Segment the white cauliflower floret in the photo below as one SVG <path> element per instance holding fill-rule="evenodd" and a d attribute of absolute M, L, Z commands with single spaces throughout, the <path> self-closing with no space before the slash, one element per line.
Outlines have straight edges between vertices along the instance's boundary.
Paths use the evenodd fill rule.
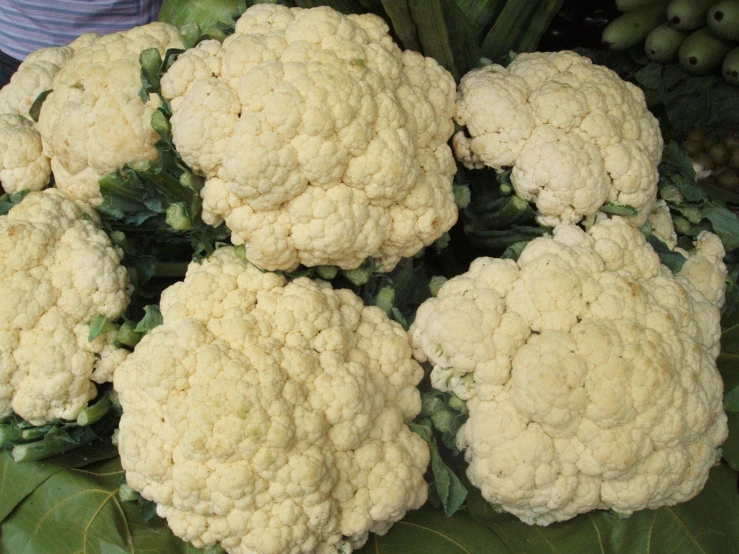
<path fill-rule="evenodd" d="M 0 90 L 0 113 L 14 113 L 29 117 L 29 111 L 33 104 L 41 93 L 52 89 L 54 77 L 63 66 L 74 55 L 74 50 L 70 44 L 69 46 L 42 48 L 30 53 L 20 65 L 8 84 Z"/>
<path fill-rule="evenodd" d="M 636 224 L 644 223 L 656 200 L 658 177 L 657 167 L 661 159 L 663 142 L 657 120 L 647 109 L 643 94 L 636 86 L 620 79 L 616 73 L 572 51 L 524 53 L 517 56 L 507 68 L 495 64 L 471 71 L 462 78 L 458 91 L 456 121 L 466 128 L 455 134 L 453 142 L 457 158 L 469 168 L 491 167 L 497 169 L 512 166 L 511 181 L 518 195 L 537 204 L 537 222 L 546 226 L 577 222 L 585 216 L 595 214 L 604 203 L 631 205 L 639 211 L 634 220 Z"/>
<path fill-rule="evenodd" d="M 141 85 L 139 55 L 144 50 L 155 47 L 163 56 L 167 49 L 184 47 L 176 27 L 161 22 L 157 22 L 104 36 L 86 34 L 72 44 L 74 54 L 53 77 L 53 91 L 42 104 L 38 125 L 43 141 L 45 154 L 50 160 L 56 186 L 74 199 L 96 205 L 102 202 L 98 182 L 101 177 L 128 164 L 157 159 L 159 155 L 155 145 L 159 136 L 150 124 L 152 114 L 162 101 L 155 93 L 145 105 L 138 95 Z"/>
<path fill-rule="evenodd" d="M 656 203 L 648 218 L 648 221 L 651 227 L 651 233 L 666 245 L 671 250 L 677 246 L 677 235 L 674 226 L 670 210 L 665 200 L 660 199 Z"/>
<path fill-rule="evenodd" d="M 199 547 L 219 543 L 231 554 L 306 553 L 329 554 L 361 547 L 370 532 L 383 534 L 409 510 L 420 507 L 428 497 L 424 475 L 429 459 L 428 445 L 403 422 L 419 414 L 421 403 L 417 385 L 424 372 L 414 359 L 405 331 L 376 307 L 368 307 L 350 290 L 333 290 L 328 283 L 299 278 L 288 283 L 282 275 L 261 271 L 239 257 L 234 247 L 222 247 L 200 264 L 191 264 L 184 280 L 164 290 L 160 301 L 164 323 L 145 336 L 115 374 L 115 386 L 124 412 L 120 423 L 119 448 L 128 485 L 157 503 L 157 510 L 177 535 Z"/>
<path fill-rule="evenodd" d="M 171 104 L 173 140 L 184 162 L 207 179 L 203 192 L 203 220 L 215 226 L 225 220 L 235 244 L 245 244 L 249 261 L 266 270 L 289 270 L 298 266 L 337 265 L 345 269 L 356 268 L 367 258 L 373 258 L 382 270 L 391 270 L 400 259 L 414 254 L 449 230 L 458 217 L 452 191 L 452 178 L 457 168 L 447 142 L 453 131 L 455 84 L 452 76 L 435 61 L 412 51 L 402 52 L 391 39 L 386 22 L 372 14 L 345 16 L 330 8 L 301 9 L 261 3 L 248 9 L 236 23 L 235 32 L 221 44 L 208 40 L 181 55 L 161 80 L 162 93 Z"/>
<path fill-rule="evenodd" d="M 41 190 L 49 183 L 51 171 L 48 159 L 43 154 L 41 136 L 35 128 L 33 122 L 18 114 L 0 114 L 0 185 L 4 191 L 11 194 L 24 190 Z"/>
<path fill-rule="evenodd" d="M 687 259 L 678 274 L 682 278 L 686 279 L 711 302 L 719 308 L 723 307 L 725 299 L 726 282 L 728 271 L 723 261 L 726 252 L 722 241 L 718 236 L 707 231 L 702 231 L 698 236 L 694 244 L 695 248 L 687 254 Z"/>
<path fill-rule="evenodd" d="M 0 333 L 0 419 L 14 412 L 35 425 L 58 419 L 73 420 L 96 394 L 95 382 L 111 381 L 111 373 L 126 351 L 113 346 L 114 332 L 103 333 L 92 341 L 88 340 L 91 319 L 98 314 L 114 321 L 125 311 L 132 293 L 125 268 L 121 265 L 122 253 L 96 224 L 94 213 L 84 211 L 55 188 L 39 192 L 31 192 L 5 216 L 0 216 Z"/>
<path fill-rule="evenodd" d="M 551 236 L 534 239 L 525 247 L 517 261 L 478 257 L 467 272 L 444 283 L 437 296 L 421 305 L 409 333 L 417 359 L 433 363 L 431 382 L 438 390 L 451 391 L 467 401 L 469 419 L 457 434 L 457 445 L 465 451 L 470 482 L 480 488 L 484 497 L 530 524 L 548 525 L 594 509 L 611 509 L 623 514 L 686 501 L 701 491 L 728 431 L 722 402 L 723 384 L 716 366 L 721 333 L 719 307 L 688 279 L 711 262 L 716 269 L 723 254 L 710 233 L 697 243 L 696 254 L 689 258 L 685 276 L 672 276 L 637 228 L 619 216 L 596 223 L 587 233 L 575 225 L 558 225 Z M 705 279 L 719 292 L 726 286 L 712 276 Z"/>

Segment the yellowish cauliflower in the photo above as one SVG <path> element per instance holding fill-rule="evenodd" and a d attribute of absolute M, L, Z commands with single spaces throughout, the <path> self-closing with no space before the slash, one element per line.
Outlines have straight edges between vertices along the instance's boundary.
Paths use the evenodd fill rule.
<path fill-rule="evenodd" d="M 665 200 L 660 199 L 655 204 L 648 217 L 648 221 L 651 228 L 651 233 L 666 245 L 669 249 L 673 250 L 677 245 L 677 235 L 675 230 L 671 213 L 669 208 Z"/>
<path fill-rule="evenodd" d="M 177 28 L 164 23 L 157 22 L 104 36 L 92 34 L 84 35 L 75 41 L 72 55 L 54 75 L 52 85 L 53 91 L 44 101 L 39 117 L 38 128 L 43 139 L 45 155 L 50 159 L 56 186 L 74 199 L 96 205 L 102 202 L 98 181 L 102 176 L 125 165 L 159 158 L 155 144 L 159 137 L 150 124 L 151 116 L 160 103 L 159 96 L 153 95 L 145 105 L 137 95 L 141 87 L 139 55 L 144 49 L 157 48 L 162 56 L 167 49 L 184 47 Z"/>
<path fill-rule="evenodd" d="M 127 351 L 113 346 L 113 333 L 105 333 L 89 342 L 90 320 L 98 313 L 111 320 L 117 319 L 127 308 L 131 291 L 125 268 L 121 264 L 122 254 L 96 224 L 94 213 L 84 211 L 55 188 L 39 192 L 31 192 L 5 216 L 0 216 L 0 370 L 0 419 L 14 412 L 37 426 L 56 419 L 73 420 L 96 394 L 95 382 L 111 381 L 113 369 L 127 356 Z"/>
<path fill-rule="evenodd" d="M 118 445 L 128 485 L 157 503 L 157 508 L 176 535 L 198 547 L 219 543 L 231 554 L 280 554 L 349 552 L 365 543 L 369 532 L 384 534 L 407 510 L 420 507 L 428 497 L 423 475 L 430 458 L 427 445 L 404 424 L 421 410 L 418 384 L 424 372 L 413 357 L 405 331 L 376 307 L 368 307 L 350 290 L 333 290 L 328 283 L 299 278 L 288 283 L 282 275 L 261 271 L 239 257 L 233 247 L 222 247 L 201 264 L 191 263 L 185 279 L 162 292 L 161 309 L 164 323 L 145 336 L 114 375 L 123 412 Z"/>
<path fill-rule="evenodd" d="M 384 271 L 437 239 L 456 222 L 457 212 L 452 193 L 452 178 L 457 168 L 447 142 L 453 131 L 455 83 L 451 75 L 432 59 L 411 51 L 402 52 L 389 36 L 387 23 L 375 15 L 344 15 L 330 8 L 301 9 L 262 3 L 248 9 L 236 23 L 235 33 L 222 42 L 206 41 L 181 55 L 162 79 L 162 95 L 171 101 L 173 140 L 184 161 L 207 179 L 203 192 L 203 219 L 214 226 L 225 220 L 235 244 L 245 244 L 249 261 L 266 270 L 289 270 L 298 266 L 337 265 L 346 269 L 355 268 L 371 256 Z"/>
<path fill-rule="evenodd" d="M 89 42 L 99 35 L 85 34 L 66 46 L 42 48 L 31 53 L 25 58 L 11 78 L 10 82 L 0 90 L 0 114 L 17 113 L 29 118 L 29 111 L 33 104 L 41 93 L 52 89 L 54 77 L 65 64 L 74 56 L 75 50 L 89 43 Z"/>
<path fill-rule="evenodd" d="M 456 122 L 464 128 L 454 135 L 453 142 L 457 158 L 469 168 L 491 167 L 497 169 L 512 166 L 511 180 L 518 196 L 537 204 L 537 222 L 546 226 L 577 222 L 585 216 L 593 214 L 606 202 L 632 206 L 639 211 L 633 220 L 638 224 L 643 223 L 656 200 L 658 177 L 657 167 L 661 159 L 663 142 L 657 120 L 647 109 L 643 92 L 633 84 L 624 81 L 613 71 L 571 51 L 521 53 L 505 68 L 496 64 L 473 70 L 462 78 L 458 91 Z"/>
<path fill-rule="evenodd" d="M 32 121 L 19 114 L 14 113 L 0 114 L 0 183 L 2 190 L 10 194 L 24 190 L 40 190 L 46 187 L 50 180 L 51 171 L 49 161 L 43 154 L 42 140 Z"/>
<path fill-rule="evenodd" d="M 715 363 L 720 347 L 720 315 L 717 305 L 692 284 L 693 271 L 676 278 L 660 261 L 640 231 L 620 217 L 599 221 L 587 233 L 573 225 L 558 226 L 553 235 L 535 239 L 526 246 L 517 261 L 481 257 L 473 262 L 468 272 L 445 283 L 436 297 L 422 304 L 409 332 L 417 359 L 432 361 L 431 384 L 467 400 L 469 419 L 456 436 L 469 464 L 467 476 L 489 502 L 498 504 L 527 523 L 545 525 L 596 509 L 612 509 L 622 514 L 687 501 L 700 491 L 719 456 L 717 449 L 727 436 L 727 421 L 722 402 L 723 385 Z M 709 247 L 713 242 L 706 235 L 705 244 L 711 255 L 705 262 L 724 266 Z M 703 254 L 699 243 L 695 259 Z"/>
<path fill-rule="evenodd" d="M 722 240 L 716 235 L 707 231 L 703 231 L 696 237 L 693 250 L 688 252 L 681 248 L 677 247 L 677 237 L 669 207 L 664 200 L 658 200 L 648 218 L 652 234 L 664 243 L 668 248 L 685 256 L 686 260 L 677 276 L 688 280 L 711 302 L 719 308 L 723 307 L 725 299 L 726 282 L 728 271 L 723 261 L 726 252 Z"/>
<path fill-rule="evenodd" d="M 680 278 L 688 279 L 705 297 L 719 308 L 723 307 L 725 300 L 726 281 L 728 272 L 723 260 L 726 253 L 723 243 L 718 236 L 707 231 L 702 231 L 696 238 L 693 251 L 689 253 L 685 252 L 687 259 L 678 274 Z"/>
<path fill-rule="evenodd" d="M 29 54 L 12 77 L 10 82 L 0 90 L 0 151 L 3 155 L 0 159 L 0 183 L 6 192 L 11 193 L 26 189 L 31 190 L 41 190 L 49 183 L 51 174 L 50 162 L 43 151 L 41 136 L 31 118 L 30 109 L 41 93 L 51 90 L 54 77 L 60 69 L 74 54 L 74 48 L 79 47 L 88 42 L 87 35 L 83 35 L 71 44 L 67 46 L 43 48 Z"/>

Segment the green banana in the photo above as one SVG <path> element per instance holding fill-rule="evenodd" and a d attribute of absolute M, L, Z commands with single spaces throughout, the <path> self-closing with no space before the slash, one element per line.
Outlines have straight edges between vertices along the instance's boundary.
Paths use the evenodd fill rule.
<path fill-rule="evenodd" d="M 663 23 L 651 31 L 645 40 L 645 51 L 648 57 L 653 61 L 659 63 L 671 63 L 677 61 L 680 46 L 689 33 L 675 29 L 668 23 Z"/>
<path fill-rule="evenodd" d="M 661 2 L 661 0 L 615 0 L 615 4 L 618 11 L 624 13 L 646 6 Z"/>
<path fill-rule="evenodd" d="M 736 47 L 728 53 L 724 58 L 722 65 L 722 76 L 725 81 L 734 85 L 739 85 L 739 47 Z"/>
<path fill-rule="evenodd" d="M 678 58 L 679 62 L 686 71 L 694 75 L 704 75 L 709 74 L 717 70 L 721 65 L 724 58 L 731 48 L 731 43 L 715 36 L 709 31 L 707 27 L 691 32 L 682 43 L 679 50 Z"/>
<path fill-rule="evenodd" d="M 728 40 L 739 40 L 739 0 L 723 0 L 710 8 L 707 15 L 706 22 L 708 27 L 717 37 Z"/>
<path fill-rule="evenodd" d="M 648 5 L 620 15 L 606 26 L 602 33 L 602 42 L 607 49 L 614 50 L 625 50 L 641 42 L 646 38 L 650 31 L 665 21 L 666 2 L 661 2 L 654 4 Z"/>
<path fill-rule="evenodd" d="M 685 30 L 689 31 L 698 29 L 706 25 L 706 15 L 708 11 L 718 0 L 671 0 L 667 6 L 666 14 L 668 22 L 674 27 L 679 30 Z"/>

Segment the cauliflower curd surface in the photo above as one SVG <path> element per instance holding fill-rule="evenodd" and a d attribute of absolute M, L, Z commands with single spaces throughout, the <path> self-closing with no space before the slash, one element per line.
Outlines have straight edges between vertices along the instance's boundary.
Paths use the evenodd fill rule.
<path fill-rule="evenodd" d="M 91 319 L 99 314 L 110 320 L 116 320 L 127 308 L 132 291 L 125 268 L 121 265 L 122 253 L 96 224 L 94 212 L 84 210 L 56 189 L 30 193 L 6 215 L 0 217 L 0 364 L 0 419 L 14 412 L 36 426 L 58 419 L 73 420 L 97 393 L 93 381 L 100 383 L 112 381 L 112 373 L 129 352 L 113 344 L 115 332 L 102 333 L 92 341 L 88 340 Z"/>
<path fill-rule="evenodd" d="M 640 231 L 621 218 L 600 220 L 587 233 L 575 225 L 559 225 L 552 235 L 530 241 L 517 261 L 479 257 L 466 273 L 445 283 L 436 297 L 422 304 L 409 332 L 417 359 L 433 363 L 432 385 L 468 401 L 469 419 L 457 434 L 457 442 L 469 463 L 468 477 L 488 501 L 495 502 L 527 523 L 544 525 L 599 508 L 625 513 L 686 501 L 699 493 L 719 455 L 717 449 L 727 436 L 727 419 L 722 405 L 723 384 L 715 363 L 720 347 L 720 314 L 726 270 L 719 238 L 704 234 L 681 274 L 674 276 L 661 262 Z M 691 280 L 710 282 L 720 290 L 707 298 Z"/>
<path fill-rule="evenodd" d="M 421 411 L 420 393 L 416 387 L 424 372 L 413 357 L 405 331 L 378 307 L 365 307 L 359 297 L 349 290 L 333 290 L 328 283 L 299 278 L 287 283 L 284 276 L 262 271 L 238 257 L 233 247 L 222 247 L 200 264 L 192 263 L 184 280 L 163 291 L 161 306 L 164 323 L 145 336 L 114 376 L 123 412 L 120 424 L 119 449 L 128 484 L 155 502 L 175 534 L 199 547 L 219 543 L 231 554 L 333 554 L 361 547 L 370 532 L 383 534 L 410 509 L 420 507 L 428 497 L 424 475 L 429 459 L 428 445 L 404 423 Z"/>
<path fill-rule="evenodd" d="M 462 78 L 458 90 L 456 122 L 465 128 L 456 133 L 453 140 L 456 156 L 466 167 L 479 168 L 486 166 L 499 169 L 512 166 L 511 181 L 518 196 L 537 204 L 537 222 L 545 226 L 575 223 L 585 216 L 595 214 L 604 203 L 629 205 L 639 210 L 633 220 L 637 225 L 644 222 L 656 201 L 659 163 L 661 159 L 663 143 L 658 121 L 647 109 L 643 91 L 633 84 L 623 80 L 613 71 L 571 51 L 521 53 L 506 67 L 495 64 L 471 71 Z"/>
<path fill-rule="evenodd" d="M 411 256 L 449 230 L 458 218 L 451 185 L 457 167 L 447 142 L 452 133 L 456 86 L 453 77 L 434 60 L 411 51 L 402 52 L 389 35 L 387 24 L 376 15 L 344 15 L 328 7 L 304 9 L 262 3 L 248 9 L 236 23 L 235 33 L 222 42 L 205 41 L 181 55 L 162 79 L 162 95 L 171 102 L 173 140 L 184 162 L 207 179 L 203 192 L 203 219 L 214 226 L 225 220 L 235 244 L 245 244 L 249 261 L 266 270 L 289 270 L 299 266 L 336 265 L 346 269 L 357 268 L 366 258 L 373 258 L 381 269 L 390 271 L 402 257 Z"/>

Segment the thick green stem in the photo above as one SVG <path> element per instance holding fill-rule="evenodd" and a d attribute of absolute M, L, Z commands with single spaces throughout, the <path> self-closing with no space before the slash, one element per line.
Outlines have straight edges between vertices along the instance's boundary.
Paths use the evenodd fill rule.
<path fill-rule="evenodd" d="M 179 179 L 167 172 L 157 164 L 153 162 L 148 161 L 133 165 L 133 167 L 137 173 L 156 184 L 161 190 L 183 202 L 188 206 L 192 202 L 193 196 L 193 191 L 184 187 L 179 183 Z"/>
<path fill-rule="evenodd" d="M 429 289 L 431 296 L 436 297 L 443 284 L 447 282 L 447 278 L 440 276 L 433 276 L 429 282 Z"/>
<path fill-rule="evenodd" d="M 33 427 L 22 430 L 20 439 L 23 441 L 33 441 L 43 437 L 49 432 L 50 428 L 49 426 L 43 426 L 39 427 Z"/>
<path fill-rule="evenodd" d="M 342 270 L 342 274 L 353 284 L 357 286 L 361 286 L 367 283 L 370 279 L 372 274 L 372 269 L 365 267 L 360 267 L 355 269 L 349 270 Z"/>
<path fill-rule="evenodd" d="M 15 462 L 19 462 L 35 461 L 64 453 L 90 441 L 94 437 L 94 433 L 89 432 L 92 436 L 82 441 L 72 439 L 65 430 L 52 431 L 47 433 L 44 439 L 29 443 L 16 445 L 12 450 L 12 457 Z"/>
<path fill-rule="evenodd" d="M 90 406 L 83 409 L 77 416 L 76 423 L 81 426 L 90 425 L 100 420 L 110 411 L 112 404 L 108 394 L 105 394 L 102 398 Z"/>
<path fill-rule="evenodd" d="M 124 322 L 119 328 L 115 338 L 115 343 L 119 345 L 124 345 L 132 348 L 136 346 L 144 334 L 135 331 L 135 324 L 128 322 Z"/>
<path fill-rule="evenodd" d="M 378 292 L 375 297 L 375 305 L 383 310 L 389 316 L 391 315 L 394 301 L 395 299 L 395 290 L 391 287 L 386 286 L 381 288 Z"/>
<path fill-rule="evenodd" d="M 118 172 L 112 172 L 99 179 L 99 185 L 101 192 L 105 192 L 112 194 L 134 201 L 140 201 L 140 194 L 136 191 L 129 188 L 130 177 L 125 177 Z"/>
<path fill-rule="evenodd" d="M 183 203 L 179 202 L 169 206 L 166 211 L 166 223 L 176 231 L 185 231 L 193 229 L 195 224 L 190 216 L 188 208 Z"/>

